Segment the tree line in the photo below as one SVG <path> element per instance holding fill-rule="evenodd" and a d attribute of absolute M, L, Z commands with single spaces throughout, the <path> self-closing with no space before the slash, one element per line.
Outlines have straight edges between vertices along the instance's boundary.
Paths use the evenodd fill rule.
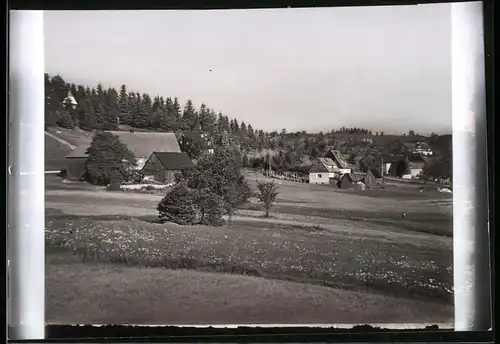
<path fill-rule="evenodd" d="M 214 133 L 219 129 L 228 132 L 230 142 L 236 145 L 243 154 L 243 166 L 248 167 L 271 168 L 276 171 L 286 170 L 304 172 L 303 163 L 307 159 L 311 160 L 325 155 L 330 148 L 337 149 L 346 154 L 350 154 L 349 160 L 353 163 L 356 153 L 353 148 L 367 145 L 362 142 L 363 137 L 386 136 L 383 132 L 374 133 L 364 128 L 342 128 L 328 132 L 310 133 L 305 131 L 287 132 L 284 128 L 280 131 L 266 131 L 255 128 L 250 124 L 227 116 L 220 112 L 216 112 L 204 103 L 197 109 L 190 98 L 182 105 L 177 97 L 152 96 L 130 90 L 125 84 L 118 90 L 112 87 L 106 88 L 99 84 L 93 87 L 68 83 L 59 75 L 51 76 L 45 73 L 45 127 L 56 126 L 67 128 L 79 128 L 86 131 L 97 130 L 116 130 L 125 127 L 142 130 L 173 132 L 181 129 L 184 133 L 179 142 L 181 149 L 193 159 L 199 159 L 206 149 L 211 147 Z M 67 98 L 70 91 L 77 103 L 73 104 Z M 274 151 L 272 155 L 258 156 L 265 150 Z M 408 137 L 416 134 L 410 129 Z"/>
<path fill-rule="evenodd" d="M 132 91 L 124 84 L 118 89 L 104 87 L 100 84 L 92 87 L 67 82 L 59 75 L 51 76 L 45 73 L 45 127 L 59 126 L 65 128 L 79 128 L 86 131 L 97 130 L 116 130 L 124 126 L 140 130 L 174 132 L 181 129 L 184 133 L 180 147 L 193 158 L 198 158 L 206 147 L 208 139 L 202 139 L 202 132 L 209 140 L 217 128 L 227 131 L 232 141 L 245 153 L 267 150 L 281 151 L 283 156 L 288 152 L 289 160 L 297 160 L 290 157 L 292 152 L 294 156 L 305 155 L 314 158 L 325 153 L 327 146 L 335 145 L 335 133 L 352 134 L 371 134 L 369 130 L 361 128 L 342 128 L 326 134 L 322 133 L 313 134 L 302 131 L 289 133 L 284 129 L 270 132 L 254 128 L 251 124 L 226 116 L 220 112 L 216 112 L 204 103 L 197 109 L 190 98 L 182 105 L 177 97 L 150 96 L 149 94 Z M 67 99 L 68 91 L 75 97 L 76 105 Z"/>

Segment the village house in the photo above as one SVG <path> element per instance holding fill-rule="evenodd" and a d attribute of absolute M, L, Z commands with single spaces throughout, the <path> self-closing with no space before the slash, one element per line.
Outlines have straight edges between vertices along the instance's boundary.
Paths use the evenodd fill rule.
<path fill-rule="evenodd" d="M 325 158 L 318 158 L 311 166 L 308 171 L 309 177 L 309 183 L 314 184 L 326 184 L 335 183 L 337 178 L 343 173 L 340 170 L 332 159 L 324 157 Z"/>
<path fill-rule="evenodd" d="M 175 180 L 175 174 L 195 166 L 193 162 L 186 153 L 180 152 L 153 152 L 144 165 L 141 171 L 145 179 L 151 179 L 166 184 L 172 184 Z"/>
<path fill-rule="evenodd" d="M 174 133 L 152 132 L 117 131 L 107 131 L 110 133 L 119 137 L 120 141 L 125 144 L 130 151 L 136 156 L 136 169 L 141 170 L 146 162 L 153 152 L 181 152 L 178 142 Z M 91 143 L 92 137 L 88 137 L 88 142 L 79 145 L 71 153 L 66 156 L 66 177 L 78 179 L 83 175 L 85 163 L 88 157 L 87 151 Z"/>

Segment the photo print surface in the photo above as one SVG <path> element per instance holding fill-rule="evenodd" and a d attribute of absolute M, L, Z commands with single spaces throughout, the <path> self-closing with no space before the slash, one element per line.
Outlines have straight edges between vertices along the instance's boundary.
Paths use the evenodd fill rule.
<path fill-rule="evenodd" d="M 48 11 L 44 12 L 45 84 L 45 160 L 46 324 L 188 324 L 211 325 L 240 324 L 396 324 L 419 327 L 431 324 L 453 325 L 452 104 L 450 3 L 413 6 L 250 10 L 144 11 Z"/>

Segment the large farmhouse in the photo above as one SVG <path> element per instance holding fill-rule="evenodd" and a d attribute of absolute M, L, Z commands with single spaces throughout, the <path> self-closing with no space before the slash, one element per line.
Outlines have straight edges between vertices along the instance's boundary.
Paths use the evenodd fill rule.
<path fill-rule="evenodd" d="M 174 152 L 179 153 L 181 152 L 175 133 L 146 132 L 117 131 L 109 131 L 109 133 L 118 136 L 121 142 L 125 144 L 128 148 L 136 157 L 136 169 L 141 170 L 146 162 L 153 152 Z M 66 157 L 67 162 L 66 169 L 66 174 L 68 178 L 80 178 L 84 171 L 84 165 L 88 156 L 87 151 L 93 138 L 89 137 L 88 142 L 80 145 Z"/>

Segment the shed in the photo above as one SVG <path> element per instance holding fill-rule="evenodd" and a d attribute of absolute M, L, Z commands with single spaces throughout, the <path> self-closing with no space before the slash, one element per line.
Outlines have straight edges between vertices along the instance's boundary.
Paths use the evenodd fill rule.
<path fill-rule="evenodd" d="M 175 173 L 191 168 L 195 166 L 193 162 L 186 153 L 174 152 L 153 152 L 144 165 L 141 171 L 144 176 L 153 176 L 154 180 L 167 184 L 173 183 L 175 180 Z"/>
<path fill-rule="evenodd" d="M 343 174 L 339 182 L 338 183 L 338 187 L 341 189 L 345 189 L 354 188 L 358 181 L 359 181 L 355 176 L 354 174 L 350 173 L 346 173 L 344 174 Z"/>

